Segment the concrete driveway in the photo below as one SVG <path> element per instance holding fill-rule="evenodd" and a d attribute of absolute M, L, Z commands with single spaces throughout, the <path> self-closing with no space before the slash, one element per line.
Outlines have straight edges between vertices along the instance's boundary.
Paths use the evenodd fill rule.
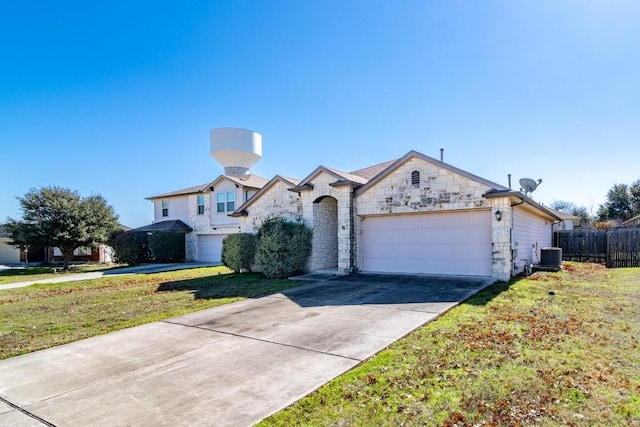
<path fill-rule="evenodd" d="M 248 300 L 0 361 L 0 425 L 25 426 L 130 426 L 157 425 L 248 426 L 289 405 L 490 284 L 492 279 L 478 278 L 379 275 L 360 274 L 306 284 L 271 296 Z"/>

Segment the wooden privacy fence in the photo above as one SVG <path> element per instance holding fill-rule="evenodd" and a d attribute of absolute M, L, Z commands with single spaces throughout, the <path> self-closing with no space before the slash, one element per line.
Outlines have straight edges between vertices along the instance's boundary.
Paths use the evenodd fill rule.
<path fill-rule="evenodd" d="M 640 228 L 623 228 L 608 230 L 579 230 L 559 231 L 554 233 L 554 246 L 562 248 L 562 259 L 569 261 L 596 262 L 605 264 L 608 268 L 631 267 L 640 267 Z"/>

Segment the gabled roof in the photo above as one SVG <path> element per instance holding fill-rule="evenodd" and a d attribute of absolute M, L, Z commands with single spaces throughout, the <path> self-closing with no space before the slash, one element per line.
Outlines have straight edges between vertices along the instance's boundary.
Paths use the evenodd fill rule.
<path fill-rule="evenodd" d="M 290 190 L 294 191 L 298 191 L 312 188 L 314 186 L 310 183 L 315 177 L 324 172 L 336 178 L 336 182 L 341 183 L 349 183 L 361 185 L 368 181 L 363 177 L 348 173 L 324 166 L 319 166 L 310 174 L 306 177 L 297 185 Z"/>
<path fill-rule="evenodd" d="M 165 198 L 175 196 L 194 194 L 204 192 L 212 186 L 213 186 L 222 179 L 227 179 L 241 186 L 258 189 L 265 185 L 268 181 L 267 179 L 256 175 L 250 175 L 244 179 L 237 177 L 225 175 L 221 175 L 213 181 L 203 184 L 174 191 L 153 196 L 145 198 L 148 200 L 152 200 L 160 198 Z"/>
<path fill-rule="evenodd" d="M 191 194 L 199 193 L 205 191 L 210 185 L 210 183 L 207 183 L 199 185 L 182 189 L 145 198 L 145 199 L 150 200 L 161 198 Z"/>
<path fill-rule="evenodd" d="M 220 175 L 217 179 L 213 181 L 210 185 L 215 186 L 220 180 L 227 179 L 241 186 L 251 188 L 260 189 L 270 181 L 268 179 L 255 175 L 249 175 L 244 177 L 240 177 L 225 175 Z"/>
<path fill-rule="evenodd" d="M 160 231 L 171 232 L 188 233 L 194 230 L 186 224 L 180 220 L 167 220 L 129 230 L 129 232 L 155 232 Z"/>
<path fill-rule="evenodd" d="M 519 198 L 522 202 L 526 203 L 535 208 L 545 213 L 552 218 L 559 221 L 564 219 L 550 209 L 536 202 L 532 199 L 521 192 L 509 189 L 505 190 L 490 190 L 482 196 L 486 198 L 509 197 L 514 197 Z"/>
<path fill-rule="evenodd" d="M 295 178 L 285 177 L 277 175 L 270 180 L 255 194 L 231 214 L 229 216 L 233 217 L 237 217 L 246 215 L 246 209 L 256 200 L 278 182 L 281 182 L 288 186 L 292 188 L 298 185 L 301 181 Z"/>
<path fill-rule="evenodd" d="M 357 194 L 360 195 L 376 184 L 403 164 L 412 159 L 417 158 L 433 164 L 438 167 L 446 169 L 456 174 L 464 176 L 473 181 L 481 183 L 495 190 L 506 191 L 510 189 L 501 185 L 478 176 L 423 154 L 413 150 L 397 160 L 380 164 L 371 168 L 381 168 L 383 165 L 388 164 L 375 177 L 371 179 L 364 185 L 357 190 Z M 363 170 L 366 171 L 367 167 Z"/>

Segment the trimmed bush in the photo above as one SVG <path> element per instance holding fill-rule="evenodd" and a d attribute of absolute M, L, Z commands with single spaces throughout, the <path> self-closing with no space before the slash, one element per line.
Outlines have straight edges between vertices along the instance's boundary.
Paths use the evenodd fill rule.
<path fill-rule="evenodd" d="M 277 217 L 266 220 L 258 231 L 256 249 L 256 261 L 261 265 L 263 273 L 269 278 L 282 278 L 305 272 L 306 262 L 312 250 L 312 230 L 302 222 Z"/>
<path fill-rule="evenodd" d="M 162 263 L 182 262 L 185 258 L 185 237 L 183 233 L 156 231 L 149 236 L 149 249 L 155 262 Z"/>
<path fill-rule="evenodd" d="M 256 245 L 256 238 L 253 234 L 247 233 L 240 233 L 227 236 L 222 243 L 222 260 L 223 264 L 237 273 L 244 269 L 244 270 L 251 271 L 251 266 L 254 262 Z"/>
<path fill-rule="evenodd" d="M 112 237 L 110 244 L 114 251 L 114 261 L 117 263 L 121 263 L 131 265 L 136 265 L 150 262 L 151 258 L 151 254 L 149 250 L 148 241 L 148 235 L 145 233 L 127 232 L 123 232 Z"/>

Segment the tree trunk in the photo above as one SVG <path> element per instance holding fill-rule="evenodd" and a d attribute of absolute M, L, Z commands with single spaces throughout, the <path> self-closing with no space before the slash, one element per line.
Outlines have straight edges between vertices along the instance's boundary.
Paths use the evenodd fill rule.
<path fill-rule="evenodd" d="M 75 248 L 70 249 L 66 248 L 60 248 L 63 253 L 63 268 L 66 273 L 69 269 L 69 262 L 73 254 L 73 252 Z"/>

